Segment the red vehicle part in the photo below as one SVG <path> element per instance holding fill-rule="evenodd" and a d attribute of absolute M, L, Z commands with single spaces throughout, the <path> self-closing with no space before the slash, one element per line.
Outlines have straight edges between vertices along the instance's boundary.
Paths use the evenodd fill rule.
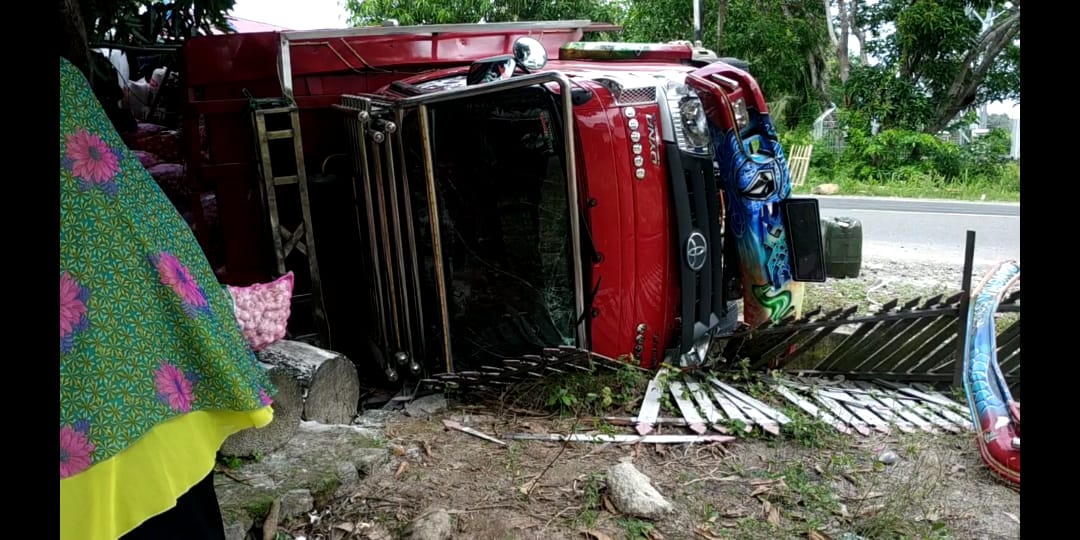
<path fill-rule="evenodd" d="M 293 94 L 299 109 L 308 169 L 317 172 L 328 156 L 346 153 L 340 115 L 332 109 L 343 93 L 366 93 L 419 72 L 467 65 L 477 59 L 511 52 L 514 41 L 521 36 L 535 37 L 550 51 L 582 37 L 583 25 L 580 21 L 567 21 L 538 29 L 536 24 L 508 24 L 470 25 L 469 31 L 454 31 L 455 25 L 436 27 L 425 33 L 395 27 L 358 29 L 345 37 L 328 37 L 341 31 L 247 33 L 196 37 L 186 42 L 183 52 L 186 87 L 185 129 L 189 182 L 193 187 L 200 242 L 225 284 L 245 285 L 270 279 L 270 252 L 264 247 L 266 234 L 258 196 L 258 172 L 253 156 L 254 143 L 248 98 L 272 98 L 282 96 L 279 61 L 282 34 L 289 35 Z M 215 196 L 221 222 L 212 228 L 199 210 L 206 195 Z M 206 231 L 219 228 L 221 238 L 211 239 Z"/>

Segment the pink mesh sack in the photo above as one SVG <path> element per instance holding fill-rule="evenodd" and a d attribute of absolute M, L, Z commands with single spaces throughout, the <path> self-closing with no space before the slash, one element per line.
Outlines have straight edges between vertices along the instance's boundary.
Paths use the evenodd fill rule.
<path fill-rule="evenodd" d="M 245 337 L 253 351 L 260 351 L 271 344 L 284 338 L 287 331 L 287 325 L 291 310 L 291 301 L 294 284 L 294 276 L 291 271 L 270 283 L 261 283 L 243 287 L 227 286 L 233 300 L 237 320 Z"/>

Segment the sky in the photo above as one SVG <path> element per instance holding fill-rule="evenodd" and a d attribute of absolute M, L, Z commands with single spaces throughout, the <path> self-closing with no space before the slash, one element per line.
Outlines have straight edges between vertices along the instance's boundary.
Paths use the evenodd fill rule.
<path fill-rule="evenodd" d="M 341 0 L 304 0 L 300 1 L 264 0 L 237 0 L 231 14 L 236 17 L 279 26 L 295 30 L 310 30 L 347 27 L 347 17 L 345 9 L 341 5 Z"/>
<path fill-rule="evenodd" d="M 279 0 L 237 0 L 231 14 L 236 17 L 274 25 L 296 30 L 309 30 L 347 27 L 347 15 L 345 9 L 341 6 L 342 0 L 307 0 L 286 2 Z M 1020 107 L 1018 103 L 1010 102 L 995 102 L 988 105 L 987 109 L 989 114 L 1005 114 L 1014 118 L 1020 118 Z M 855 40 L 852 54 L 857 54 L 857 42 Z"/>

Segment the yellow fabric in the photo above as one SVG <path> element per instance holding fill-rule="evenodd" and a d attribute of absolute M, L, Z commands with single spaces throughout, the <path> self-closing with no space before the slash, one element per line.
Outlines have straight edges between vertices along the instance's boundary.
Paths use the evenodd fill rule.
<path fill-rule="evenodd" d="M 269 406 L 253 411 L 195 411 L 173 419 L 154 428 L 132 446 L 108 460 L 97 464 L 79 474 L 60 481 L 60 540 L 114 540 L 129 532 L 148 519 L 174 507 L 177 499 L 209 474 L 215 463 L 217 452 L 227 437 L 244 429 L 264 427 L 271 422 L 274 410 Z"/>

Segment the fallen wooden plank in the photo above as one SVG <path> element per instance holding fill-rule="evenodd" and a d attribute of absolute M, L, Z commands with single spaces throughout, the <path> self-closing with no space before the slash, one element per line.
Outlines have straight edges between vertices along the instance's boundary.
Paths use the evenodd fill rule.
<path fill-rule="evenodd" d="M 662 394 L 660 380 L 663 375 L 667 373 L 667 368 L 661 368 L 649 383 L 643 399 L 642 405 L 639 412 L 636 430 L 639 434 L 644 435 L 651 433 L 656 419 L 659 415 L 660 409 L 660 401 Z"/>
<path fill-rule="evenodd" d="M 926 402 L 922 402 L 908 397 L 897 399 L 901 404 L 916 412 L 921 416 L 927 419 L 940 428 L 953 433 L 959 433 L 963 432 L 963 428 L 955 425 L 944 418 L 935 411 L 927 406 Z"/>
<path fill-rule="evenodd" d="M 701 434 L 705 433 L 708 429 L 704 420 L 700 415 L 690 396 L 688 388 L 681 381 L 671 381 L 669 385 L 670 392 L 688 425 L 689 428 L 696 433 Z"/>
<path fill-rule="evenodd" d="M 889 423 L 867 408 L 866 405 L 850 396 L 847 396 L 846 402 L 846 408 L 876 430 L 885 434 L 890 433 Z M 831 389 L 831 392 L 843 392 L 842 388 Z M 824 395 L 825 391 L 819 390 L 818 393 Z M 842 402 L 841 407 L 845 406 Z"/>
<path fill-rule="evenodd" d="M 774 435 L 779 435 L 780 431 L 780 424 L 752 406 L 741 401 L 737 396 L 730 394 L 719 388 L 714 388 L 714 395 L 722 394 L 737 408 L 765 431 Z"/>
<path fill-rule="evenodd" d="M 705 442 L 712 443 L 725 443 L 735 441 L 736 437 L 718 434 L 696 435 L 663 435 L 659 434 L 645 435 L 613 434 L 571 434 L 567 435 L 555 434 L 540 434 L 523 433 L 505 435 L 505 438 L 515 440 L 533 440 L 559 442 L 621 443 L 641 443 L 674 444 L 699 443 Z"/>
<path fill-rule="evenodd" d="M 842 433 L 847 434 L 851 434 L 851 428 L 846 424 L 827 412 L 819 408 L 812 403 L 793 392 L 782 384 L 777 384 L 773 387 L 779 394 L 807 413 L 833 427 Z"/>
<path fill-rule="evenodd" d="M 933 425 L 927 420 L 906 408 L 886 393 L 876 388 L 871 384 L 864 381 L 854 381 L 855 386 L 866 393 L 877 401 L 890 408 L 894 414 L 904 419 L 904 421 L 915 428 L 928 432 L 934 432 Z"/>
<path fill-rule="evenodd" d="M 736 397 L 743 402 L 753 407 L 781 424 L 786 424 L 792 422 L 789 418 L 781 412 L 770 406 L 754 398 L 723 382 L 714 377 L 710 377 L 709 382 L 723 390 L 727 393 Z"/>
<path fill-rule="evenodd" d="M 754 423 L 742 412 L 740 408 L 733 403 L 726 395 L 716 388 L 711 388 L 710 392 L 716 402 L 730 419 L 744 423 L 743 431 L 748 432 L 752 431 Z"/>
<path fill-rule="evenodd" d="M 813 392 L 811 395 L 814 399 L 840 420 L 851 426 L 856 432 L 867 437 L 870 433 L 870 429 L 866 422 L 858 418 L 836 401 L 824 396 L 817 392 Z"/>
<path fill-rule="evenodd" d="M 863 404 L 870 411 L 878 416 L 890 425 L 895 426 L 901 431 L 905 433 L 911 433 L 915 431 L 914 425 L 902 417 L 892 411 L 892 409 L 869 394 L 860 392 L 851 392 L 849 395 L 855 400 Z M 858 388 L 850 386 L 845 386 L 844 390 L 858 390 Z"/>
<path fill-rule="evenodd" d="M 445 427 L 466 433 L 485 440 L 504 446 L 508 443 L 469 427 L 464 426 L 455 421 L 444 419 L 442 421 Z"/>
<path fill-rule="evenodd" d="M 692 397 L 699 407 L 712 428 L 721 433 L 728 433 L 729 431 L 723 424 L 724 418 L 721 412 L 719 411 L 709 395 L 702 387 L 700 383 L 689 379 L 686 383 Z"/>

